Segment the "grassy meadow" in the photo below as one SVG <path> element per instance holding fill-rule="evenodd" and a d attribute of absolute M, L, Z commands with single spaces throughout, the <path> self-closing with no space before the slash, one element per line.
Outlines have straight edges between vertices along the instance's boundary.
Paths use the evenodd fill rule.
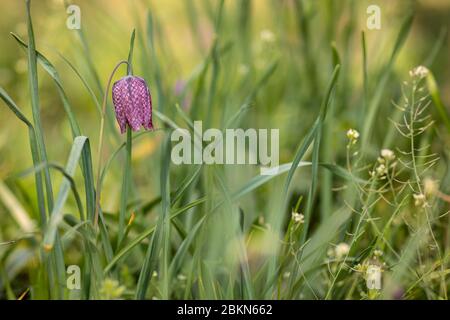
<path fill-rule="evenodd" d="M 26 1 L 1 1 L 0 46 L 0 299 L 449 299 L 450 277 L 450 57 L 449 40 L 450 2 L 445 0 L 232 0 Z M 201 121 L 205 128 L 279 129 L 279 167 L 276 175 L 260 175 L 260 164 L 175 164 L 171 159 L 171 132 L 182 127 L 192 132 L 194 121 Z M 134 74 L 145 79 L 152 95 L 154 130 L 119 134 L 108 80 L 118 62 L 127 61 Z M 368 28 L 371 4 L 380 8 L 380 29 Z M 67 27 L 74 17 L 68 6 L 77 5 L 80 10 L 80 29 Z M 112 77 L 113 82 L 127 74 L 127 66 L 121 65 Z"/>

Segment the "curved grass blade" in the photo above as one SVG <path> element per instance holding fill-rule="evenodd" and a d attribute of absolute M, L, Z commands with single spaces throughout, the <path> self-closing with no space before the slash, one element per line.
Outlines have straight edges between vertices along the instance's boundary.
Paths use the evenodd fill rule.
<path fill-rule="evenodd" d="M 41 162 L 40 160 L 34 127 L 33 127 L 32 123 L 28 120 L 15 103 L 1 86 L 0 88 L 0 97 L 10 109 L 17 117 L 20 120 L 28 127 L 29 139 L 33 165 L 37 165 Z M 40 222 L 42 226 L 46 226 L 45 199 L 43 185 L 42 175 L 36 172 L 35 175 L 35 183 L 38 202 L 38 207 L 40 218 Z"/>
<path fill-rule="evenodd" d="M 81 220 L 84 221 L 85 219 L 83 206 L 75 181 L 71 175 L 65 170 L 65 168 L 58 164 L 54 163 L 42 163 L 22 172 L 14 176 L 17 178 L 22 178 L 34 173 L 43 171 L 46 167 L 55 169 L 63 175 L 63 177 L 69 181 L 71 190 L 72 190 L 79 212 Z"/>
<path fill-rule="evenodd" d="M 63 88 L 61 80 L 58 73 L 56 69 L 46 57 L 36 50 L 36 54 L 37 60 L 48 74 L 52 77 L 56 85 L 60 96 L 63 103 L 64 108 L 68 117 L 72 132 L 73 136 L 77 136 L 81 134 L 80 128 L 66 94 Z M 10 33 L 13 37 L 24 49 L 28 49 L 28 45 L 17 35 L 13 33 Z"/>
<path fill-rule="evenodd" d="M 90 86 L 86 79 L 84 77 L 68 59 L 63 55 L 60 52 L 56 51 L 57 55 L 63 60 L 76 75 L 80 80 L 81 81 L 91 97 L 94 103 L 99 114 L 100 116 L 102 112 L 102 111 L 100 102 L 98 98 L 95 94 L 93 90 Z"/>
<path fill-rule="evenodd" d="M 48 251 L 52 250 L 55 240 L 59 223 L 62 221 L 63 215 L 62 209 L 67 199 L 70 186 L 70 182 L 66 177 L 62 183 L 60 188 L 56 202 L 49 221 L 49 224 L 44 235 L 43 245 L 45 250 Z M 75 138 L 65 169 L 65 170 L 70 177 L 73 177 L 75 170 L 77 166 L 82 153 L 83 148 L 87 147 L 89 142 L 87 137 L 83 136 L 80 136 Z"/>

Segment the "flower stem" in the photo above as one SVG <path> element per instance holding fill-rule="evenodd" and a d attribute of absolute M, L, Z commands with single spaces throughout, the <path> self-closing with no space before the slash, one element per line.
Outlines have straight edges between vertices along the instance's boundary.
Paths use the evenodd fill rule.
<path fill-rule="evenodd" d="M 116 251 L 119 250 L 125 233 L 125 219 L 127 203 L 128 193 L 130 184 L 131 170 L 131 164 L 132 142 L 132 131 L 130 127 L 131 126 L 127 126 L 126 154 L 125 165 L 123 176 L 121 198 L 120 205 L 119 218 L 118 233 L 118 237 Z"/>
<path fill-rule="evenodd" d="M 105 119 L 107 98 L 108 94 L 111 84 L 113 76 L 119 67 L 123 64 L 128 64 L 128 61 L 123 60 L 117 63 L 110 76 L 108 80 L 107 86 L 104 95 L 102 106 L 101 120 L 100 127 L 99 139 L 98 156 L 97 176 L 96 193 L 96 200 L 94 220 L 94 228 L 96 228 L 98 223 L 98 219 L 100 207 L 100 203 L 101 189 L 100 179 L 102 159 L 103 146 L 104 126 Z"/>

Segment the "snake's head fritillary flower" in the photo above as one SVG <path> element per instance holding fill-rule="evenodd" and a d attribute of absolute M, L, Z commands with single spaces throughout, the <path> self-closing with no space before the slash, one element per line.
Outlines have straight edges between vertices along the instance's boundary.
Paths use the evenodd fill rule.
<path fill-rule="evenodd" d="M 139 131 L 141 126 L 148 130 L 153 129 L 152 120 L 152 104 L 150 92 L 144 79 L 134 76 L 125 76 L 114 83 L 112 90 L 112 97 L 116 116 L 120 129 L 121 133 L 125 133 L 127 125 L 134 131 Z"/>

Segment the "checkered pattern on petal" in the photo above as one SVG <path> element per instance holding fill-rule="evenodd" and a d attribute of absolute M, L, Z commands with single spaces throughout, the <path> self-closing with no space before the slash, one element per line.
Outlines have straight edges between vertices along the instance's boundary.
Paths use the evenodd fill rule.
<path fill-rule="evenodd" d="M 126 130 L 126 117 L 125 115 L 127 90 L 125 82 L 118 81 L 114 83 L 112 90 L 112 96 L 115 112 L 116 118 L 120 128 L 121 133 L 124 133 Z"/>
<path fill-rule="evenodd" d="M 151 98 L 149 90 L 144 79 L 132 76 L 126 76 L 116 82 L 113 86 L 112 95 L 113 93 L 113 101 L 115 108 L 116 116 L 122 134 L 126 131 L 126 125 L 128 124 L 133 131 L 138 131 L 142 125 L 147 130 L 153 129 L 152 122 L 152 109 Z"/>
<path fill-rule="evenodd" d="M 152 130 L 153 129 L 152 120 L 152 105 L 151 96 L 148 88 L 144 79 L 136 77 L 137 79 L 140 83 L 141 90 L 139 92 L 139 105 L 141 106 L 142 120 L 142 124 L 144 128 L 148 130 Z"/>

